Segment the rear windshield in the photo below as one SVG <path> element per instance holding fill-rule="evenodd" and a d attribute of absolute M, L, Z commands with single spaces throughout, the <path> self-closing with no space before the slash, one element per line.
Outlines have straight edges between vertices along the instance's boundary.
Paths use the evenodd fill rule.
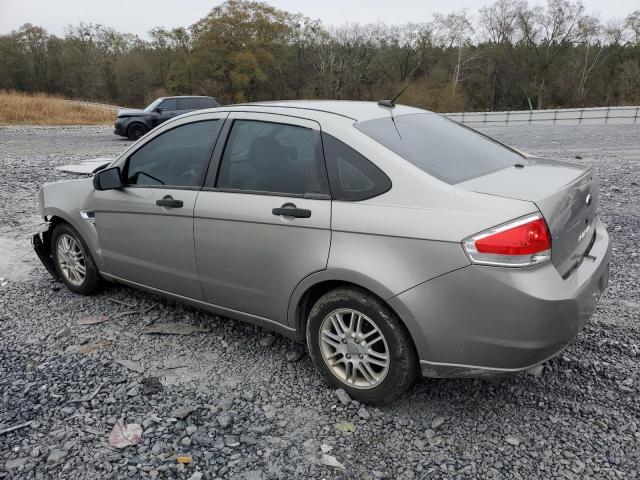
<path fill-rule="evenodd" d="M 355 123 L 357 128 L 392 151 L 431 175 L 451 185 L 491 173 L 522 162 L 523 156 L 476 131 L 433 113 L 392 116 Z"/>

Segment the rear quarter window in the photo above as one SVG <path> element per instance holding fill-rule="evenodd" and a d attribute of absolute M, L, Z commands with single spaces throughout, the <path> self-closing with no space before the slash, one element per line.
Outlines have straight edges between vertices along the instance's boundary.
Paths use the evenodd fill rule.
<path fill-rule="evenodd" d="M 480 177 L 522 162 L 524 157 L 498 142 L 476 131 L 433 113 L 424 113 L 385 117 L 377 119 L 360 122 L 355 125 L 358 129 L 403 158 L 429 174 L 449 184 L 456 184 L 473 178 Z"/>
<path fill-rule="evenodd" d="M 219 106 L 219 105 L 215 99 L 210 97 L 201 97 L 196 100 L 198 100 L 199 108 L 214 108 Z"/>
<path fill-rule="evenodd" d="M 357 201 L 372 198 L 388 191 L 392 186 L 391 181 L 383 171 L 358 152 L 341 141 L 326 133 L 322 133 L 322 140 L 332 197 L 336 200 Z"/>

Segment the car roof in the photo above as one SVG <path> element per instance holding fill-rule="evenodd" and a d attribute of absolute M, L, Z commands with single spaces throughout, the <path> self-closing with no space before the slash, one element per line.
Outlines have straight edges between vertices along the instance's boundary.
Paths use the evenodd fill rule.
<path fill-rule="evenodd" d="M 416 113 L 433 113 L 426 110 L 403 105 L 396 105 L 393 109 L 379 105 L 377 102 L 367 101 L 325 100 L 290 100 L 284 101 L 257 102 L 231 105 L 220 107 L 226 109 L 235 109 L 237 106 L 239 110 L 249 107 L 256 107 L 265 112 L 267 112 L 272 109 L 296 109 L 327 113 L 342 116 L 357 121 L 362 121 L 369 120 L 386 116 L 391 112 L 395 115 L 400 115 Z"/>
<path fill-rule="evenodd" d="M 173 96 L 159 97 L 159 99 L 170 99 L 189 98 L 210 98 L 215 99 L 215 98 L 210 96 L 194 95 L 179 95 L 177 96 Z"/>

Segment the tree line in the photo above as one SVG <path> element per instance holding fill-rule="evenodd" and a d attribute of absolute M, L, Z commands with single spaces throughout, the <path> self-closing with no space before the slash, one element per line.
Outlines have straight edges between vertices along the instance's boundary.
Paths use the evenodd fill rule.
<path fill-rule="evenodd" d="M 128 106 L 141 106 L 161 95 L 198 94 L 214 96 L 222 103 L 286 99 L 341 99 L 374 100 L 388 98 L 411 82 L 400 101 L 438 111 L 481 111 L 640 104 L 640 9 L 623 19 L 605 21 L 586 13 L 582 3 L 568 0 L 548 0 L 546 6 L 532 6 L 525 0 L 498 0 L 472 15 L 466 10 L 448 14 L 436 14 L 422 22 L 399 25 L 348 23 L 338 27 L 324 25 L 301 14 L 286 12 L 259 1 L 229 0 L 212 9 L 209 14 L 188 28 L 153 28 L 146 39 L 101 25 L 83 23 L 67 27 L 62 37 L 51 35 L 42 27 L 26 24 L 0 38 L 0 89 L 49 93 Z"/>

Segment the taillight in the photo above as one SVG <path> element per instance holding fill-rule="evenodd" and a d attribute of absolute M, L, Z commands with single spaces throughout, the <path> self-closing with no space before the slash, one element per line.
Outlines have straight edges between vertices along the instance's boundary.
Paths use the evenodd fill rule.
<path fill-rule="evenodd" d="M 487 230 L 464 240 L 463 246 L 467 254 L 473 263 L 498 266 L 517 267 L 534 265 L 549 260 L 551 256 L 551 237 L 546 223 L 541 214 L 534 214 Z"/>

